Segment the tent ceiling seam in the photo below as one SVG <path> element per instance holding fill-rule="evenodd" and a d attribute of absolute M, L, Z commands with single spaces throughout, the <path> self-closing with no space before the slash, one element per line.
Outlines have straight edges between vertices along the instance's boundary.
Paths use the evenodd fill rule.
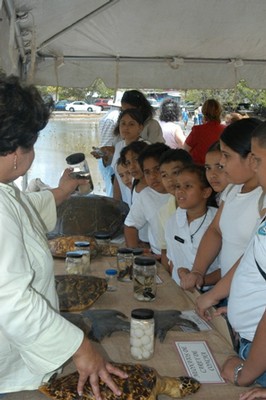
<path fill-rule="evenodd" d="M 37 50 L 39 51 L 41 49 L 45 47 L 61 36 L 84 20 L 87 19 L 94 17 L 101 12 L 112 6 L 121 0 L 108 0 L 108 1 L 99 7 L 84 16 L 71 24 L 65 28 L 49 38 L 40 45 Z"/>
<path fill-rule="evenodd" d="M 266 64 L 266 59 L 241 59 L 242 63 L 238 66 L 239 59 L 225 58 L 218 58 L 220 59 L 212 58 L 183 58 L 182 56 L 183 63 L 200 63 L 205 64 L 203 63 L 218 64 L 216 63 L 223 64 L 231 64 L 235 67 L 241 67 L 245 64 Z M 119 62 L 167 62 L 172 61 L 177 57 L 127 57 L 119 56 Z M 100 56 L 75 56 L 63 55 L 65 61 L 69 60 L 73 60 L 78 61 L 78 60 L 99 61 L 117 62 L 117 56 L 106 56 L 108 57 Z M 47 55 L 37 52 L 39 57 L 45 60 L 49 60 L 49 59 L 53 60 L 57 56 Z"/>
<path fill-rule="evenodd" d="M 16 20 L 15 22 L 15 34 L 16 40 L 21 58 L 23 63 L 27 62 L 26 61 L 26 56 L 22 38 L 20 28 Z M 12 0 L 4 0 L 4 4 L 9 17 L 9 19 L 10 21 L 14 12 L 16 16 L 16 11 Z"/>

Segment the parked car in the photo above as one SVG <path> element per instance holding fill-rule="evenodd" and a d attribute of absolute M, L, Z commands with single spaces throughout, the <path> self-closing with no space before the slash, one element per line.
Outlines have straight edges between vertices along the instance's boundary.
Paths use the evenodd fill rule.
<path fill-rule="evenodd" d="M 101 98 L 97 98 L 94 102 L 95 105 L 101 107 L 101 111 L 110 109 L 110 103 L 109 105 L 110 99 Z"/>
<path fill-rule="evenodd" d="M 155 110 L 158 110 L 160 107 L 160 102 L 158 101 L 154 98 L 147 98 L 147 99 Z"/>
<path fill-rule="evenodd" d="M 101 112 L 101 107 L 97 106 L 93 104 L 89 104 L 83 101 L 76 101 L 66 104 L 65 110 L 67 111 L 76 112 L 97 112 L 95 113 Z"/>
<path fill-rule="evenodd" d="M 60 100 L 58 101 L 54 104 L 53 109 L 55 111 L 65 111 L 66 104 L 70 103 L 70 101 L 68 100 Z"/>

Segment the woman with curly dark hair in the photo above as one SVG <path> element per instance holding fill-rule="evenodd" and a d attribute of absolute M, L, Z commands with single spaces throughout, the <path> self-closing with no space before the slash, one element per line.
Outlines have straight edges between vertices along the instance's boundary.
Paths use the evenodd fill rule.
<path fill-rule="evenodd" d="M 33 390 L 38 388 L 42 382 L 46 382 L 68 359 L 72 358 L 79 372 L 79 380 L 77 390 L 81 396 L 85 382 L 89 378 L 96 398 L 100 399 L 98 381 L 99 375 L 116 394 L 120 394 L 109 373 L 125 377 L 123 373 L 104 361 L 80 329 L 74 326 L 60 315 L 57 295 L 55 287 L 53 260 L 45 234 L 54 228 L 56 221 L 56 207 L 71 195 L 78 185 L 87 183 L 78 181 L 70 176 L 71 169 L 65 169 L 57 188 L 33 193 L 22 193 L 13 181 L 27 173 L 34 159 L 34 145 L 38 137 L 39 131 L 45 127 L 49 118 L 49 110 L 35 86 L 22 86 L 17 77 L 0 75 L 0 248 L 1 254 L 0 298 L 0 394 L 25 390 Z"/>
<path fill-rule="evenodd" d="M 164 142 L 164 140 L 161 128 L 157 120 L 154 119 L 155 112 L 152 106 L 143 93 L 137 90 L 129 90 L 124 92 L 121 101 L 122 110 L 133 108 L 137 108 L 142 114 L 144 121 L 144 125 L 143 129 L 141 133 L 141 137 L 145 140 L 149 141 L 151 143 L 160 142 Z"/>
<path fill-rule="evenodd" d="M 161 106 L 159 120 L 160 125 L 162 129 L 165 142 L 169 147 L 174 149 L 178 148 L 182 148 L 185 141 L 185 137 L 181 128 L 178 123 L 181 113 L 180 108 L 176 101 L 172 99 L 165 99 Z"/>

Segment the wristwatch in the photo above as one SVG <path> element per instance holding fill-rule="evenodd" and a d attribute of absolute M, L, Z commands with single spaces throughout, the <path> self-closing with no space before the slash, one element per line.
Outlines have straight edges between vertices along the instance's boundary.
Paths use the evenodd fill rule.
<path fill-rule="evenodd" d="M 239 386 L 238 381 L 238 377 L 239 373 L 243 368 L 244 364 L 242 363 L 238 365 L 234 368 L 234 385 Z"/>

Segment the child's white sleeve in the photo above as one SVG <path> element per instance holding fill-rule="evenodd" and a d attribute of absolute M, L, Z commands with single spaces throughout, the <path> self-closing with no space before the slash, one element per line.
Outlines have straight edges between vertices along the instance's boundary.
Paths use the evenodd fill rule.
<path fill-rule="evenodd" d="M 146 217 L 145 216 L 145 211 L 143 203 L 140 198 L 139 196 L 138 196 L 132 205 L 124 223 L 126 226 L 130 227 L 134 227 L 139 230 L 140 229 L 144 226 L 147 221 Z"/>

